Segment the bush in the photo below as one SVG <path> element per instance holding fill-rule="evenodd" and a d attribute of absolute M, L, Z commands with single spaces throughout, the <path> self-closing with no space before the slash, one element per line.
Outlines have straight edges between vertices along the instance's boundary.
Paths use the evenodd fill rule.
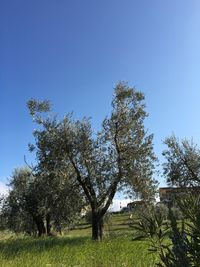
<path fill-rule="evenodd" d="M 165 223 L 162 212 L 155 211 L 150 214 L 143 214 L 138 222 L 136 222 L 134 226 L 138 234 L 135 239 L 147 238 L 149 242 L 149 251 L 158 253 L 160 260 L 157 264 L 157 266 L 168 267 L 192 267 L 190 266 L 199 267 L 200 265 L 200 196 L 193 196 L 191 195 L 184 199 L 177 201 L 178 209 L 182 215 L 182 219 L 181 226 L 177 219 L 176 209 L 172 208 L 169 208 L 169 223 Z"/>
<path fill-rule="evenodd" d="M 161 214 L 162 218 L 165 220 L 167 220 L 168 219 L 169 211 L 168 207 L 164 204 L 162 203 L 160 203 L 155 206 L 155 210 L 156 214 Z"/>

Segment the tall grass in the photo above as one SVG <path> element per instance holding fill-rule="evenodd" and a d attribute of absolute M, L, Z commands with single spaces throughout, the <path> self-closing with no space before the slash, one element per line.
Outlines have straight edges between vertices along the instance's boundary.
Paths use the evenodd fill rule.
<path fill-rule="evenodd" d="M 58 238 L 45 238 L 41 239 L 31 238 L 26 238 L 8 239 L 0 242 L 0 266 L 3 267 L 70 267 L 114 267 L 153 266 L 154 260 L 152 256 L 147 253 L 147 247 L 145 242 L 133 241 L 123 238 L 107 240 L 100 243 L 92 241 L 88 238 L 75 237 L 71 238 L 67 237 L 62 237 Z"/>
<path fill-rule="evenodd" d="M 111 226 L 109 227 L 110 235 L 104 241 L 99 243 L 91 240 L 90 235 L 91 227 L 84 223 L 76 229 L 70 232 L 68 236 L 60 237 L 43 238 L 23 237 L 15 237 L 7 235 L 0 238 L 0 267 L 149 267 L 154 266 L 155 258 L 148 253 L 148 247 L 146 241 L 132 241 L 132 230 L 128 224 L 128 216 L 119 215 L 119 216 L 113 218 Z"/>

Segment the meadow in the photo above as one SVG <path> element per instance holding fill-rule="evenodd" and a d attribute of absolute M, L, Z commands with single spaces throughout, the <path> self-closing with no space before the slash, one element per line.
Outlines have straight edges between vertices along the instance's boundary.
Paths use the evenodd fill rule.
<path fill-rule="evenodd" d="M 3 234 L 2 232 L 0 239 L 0 266 L 3 267 L 147 267 L 155 266 L 155 255 L 149 254 L 148 249 L 148 245 L 146 241 L 133 241 L 134 232 L 131 226 L 130 220 L 128 214 L 120 214 L 118 215 L 113 215 L 109 223 L 105 226 L 106 230 L 106 236 L 103 242 L 96 242 L 91 240 L 91 228 L 89 224 L 83 222 L 74 229 L 70 231 L 63 236 L 40 238 L 26 237 L 21 235 Z"/>

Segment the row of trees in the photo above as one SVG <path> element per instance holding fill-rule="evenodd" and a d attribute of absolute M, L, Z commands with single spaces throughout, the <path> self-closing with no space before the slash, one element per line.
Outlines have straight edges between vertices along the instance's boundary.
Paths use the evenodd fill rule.
<path fill-rule="evenodd" d="M 95 133 L 92 129 L 90 120 L 85 118 L 81 120 L 74 120 L 70 113 L 60 120 L 55 116 L 50 116 L 50 102 L 44 101 L 29 100 L 28 107 L 34 121 L 38 126 L 34 132 L 35 144 L 30 146 L 30 151 L 34 151 L 36 155 L 36 164 L 33 168 L 19 170 L 14 172 L 10 182 L 11 189 L 7 198 L 3 200 L 1 222 L 6 226 L 17 231 L 23 229 L 29 231 L 35 230 L 40 235 L 51 234 L 51 226 L 60 231 L 63 225 L 72 223 L 80 214 L 80 209 L 86 205 L 90 205 L 92 216 L 92 239 L 97 240 L 103 239 L 103 225 L 104 217 L 117 191 L 121 190 L 130 194 L 136 194 L 141 198 L 150 202 L 154 200 L 157 186 L 157 182 L 154 178 L 156 157 L 153 151 L 153 135 L 149 135 L 143 124 L 147 115 L 145 110 L 144 95 L 133 88 L 128 87 L 127 83 L 118 83 L 114 91 L 111 115 L 103 120 L 101 130 Z M 164 153 L 167 161 L 164 165 L 164 172 L 169 184 L 184 186 L 194 186 L 198 184 L 200 167 L 199 162 L 200 152 L 193 143 L 186 141 L 179 142 L 174 136 L 165 140 L 169 148 Z"/>

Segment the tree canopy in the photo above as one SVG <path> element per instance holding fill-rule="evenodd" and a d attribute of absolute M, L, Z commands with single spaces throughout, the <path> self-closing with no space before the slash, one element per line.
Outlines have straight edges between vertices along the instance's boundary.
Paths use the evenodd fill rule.
<path fill-rule="evenodd" d="M 163 165 L 164 175 L 168 184 L 174 186 L 194 187 L 200 185 L 200 150 L 195 143 L 191 140 L 184 139 L 180 140 L 173 135 L 165 140 L 165 144 L 167 145 L 167 149 L 163 152 L 164 158 L 165 156 L 166 161 Z"/>
<path fill-rule="evenodd" d="M 83 205 L 79 189 L 72 186 L 69 182 L 62 177 L 47 175 L 45 177 L 38 173 L 34 172 L 28 168 L 21 168 L 19 169 L 15 169 L 10 179 L 10 190 L 8 195 L 5 199 L 2 206 L 2 216 L 7 223 L 7 227 L 16 232 L 26 232 L 30 234 L 34 234 L 38 233 L 39 236 L 46 235 L 51 235 L 52 225 L 55 231 L 61 231 L 63 225 L 70 225 L 79 214 L 80 217 L 80 211 Z"/>
<path fill-rule="evenodd" d="M 150 199 L 154 196 L 156 186 L 156 182 L 153 178 L 153 174 L 155 158 L 152 141 L 154 135 L 148 135 L 144 125 L 144 121 L 147 116 L 145 109 L 144 96 L 141 92 L 129 87 L 126 83 L 118 83 L 114 91 L 111 115 L 103 120 L 101 130 L 95 133 L 92 129 L 91 123 L 89 119 L 85 118 L 81 120 L 74 120 L 71 114 L 66 115 L 61 121 L 55 117 L 43 116 L 43 112 L 50 112 L 50 105 L 48 101 L 29 100 L 28 104 L 29 110 L 34 119 L 40 126 L 34 133 L 36 142 L 35 147 L 31 146 L 31 150 L 35 148 L 38 162 L 37 168 L 38 172 L 44 175 L 48 174 L 57 177 L 63 176 L 70 180 L 70 183 L 79 185 L 91 207 L 92 213 L 92 235 L 93 239 L 102 239 L 103 235 L 103 218 L 108 209 L 111 204 L 117 190 L 123 187 L 128 188 L 137 193 L 143 198 Z"/>

